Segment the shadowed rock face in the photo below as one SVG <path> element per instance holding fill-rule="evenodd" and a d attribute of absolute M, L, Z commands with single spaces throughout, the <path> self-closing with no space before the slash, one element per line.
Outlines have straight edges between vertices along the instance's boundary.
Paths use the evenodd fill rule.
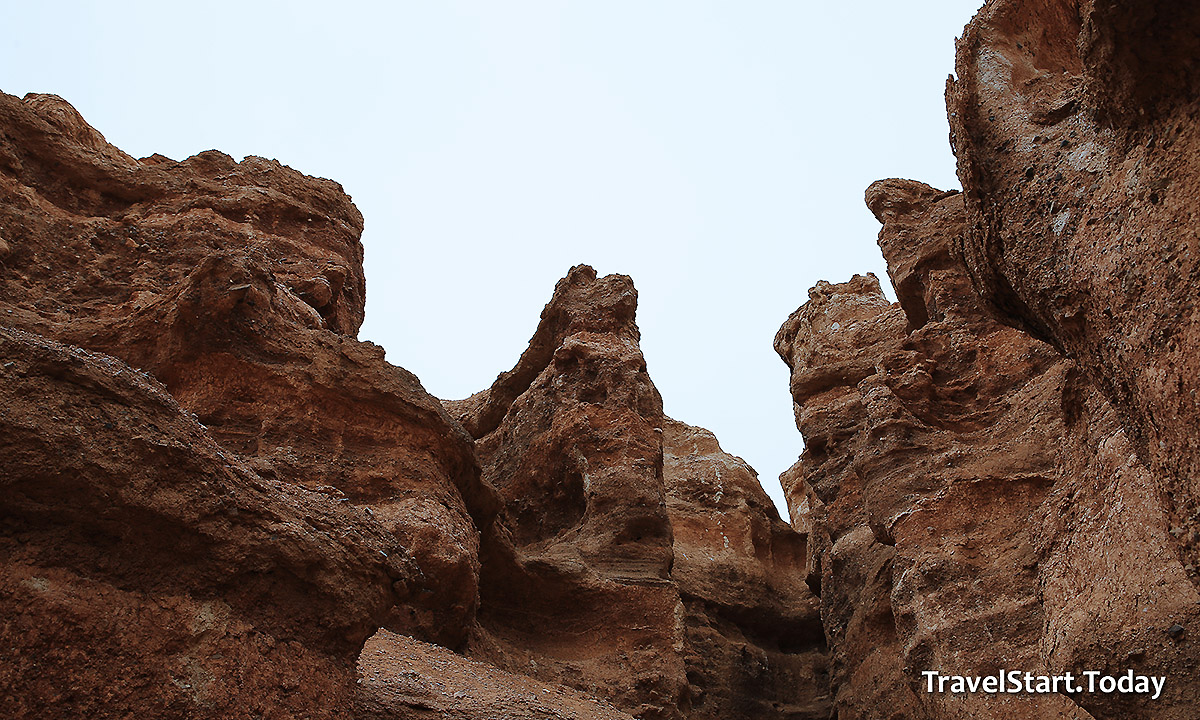
<path fill-rule="evenodd" d="M 1200 700 L 1197 686 L 1177 679 L 1157 701 L 1110 695 L 953 695 L 924 693 L 921 670 L 984 675 L 1009 667 L 1048 674 L 1103 668 L 1183 679 L 1199 658 L 1194 647 L 1168 639 L 1170 625 L 1200 620 L 1197 595 L 1169 542 L 1168 512 L 1154 491 L 1154 477 L 1138 457 L 1105 397 L 1091 385 L 1077 364 L 1043 341 L 994 319 L 974 290 L 956 249 L 964 229 L 963 197 L 910 181 L 888 180 L 871 185 L 866 201 L 884 225 L 879 237 L 901 304 L 888 304 L 873 276 L 814 287 L 809 300 L 781 329 L 775 345 L 793 372 L 791 386 L 807 448 L 799 464 L 783 477 L 792 508 L 805 507 L 803 522 L 811 526 L 808 557 L 810 584 L 819 587 L 838 718 L 1076 717 L 1143 718 L 1192 717 Z"/>
<path fill-rule="evenodd" d="M 500 376 L 492 388 L 448 407 L 477 437 L 476 449 L 487 481 L 496 487 L 505 505 L 503 543 L 485 556 L 480 622 L 484 630 L 477 653 L 510 669 L 614 697 L 617 705 L 641 717 L 681 717 L 680 705 L 686 702 L 686 679 L 682 661 L 675 650 L 678 595 L 671 581 L 672 535 L 666 509 L 662 472 L 662 401 L 646 373 L 634 320 L 637 293 L 626 276 L 597 277 L 591 268 L 579 265 L 558 284 L 529 347 L 513 370 Z"/>
<path fill-rule="evenodd" d="M 884 180 L 868 188 L 866 202 L 883 225 L 879 239 L 899 303 L 890 305 L 871 276 L 817 286 L 776 337 L 776 348 L 792 370 L 791 391 L 807 446 L 799 463 L 781 477 L 796 528 L 808 528 L 808 583 L 820 591 L 838 717 L 953 718 L 980 717 L 1191 718 L 1200 710 L 1200 688 L 1193 680 L 1200 653 L 1179 629 L 1200 621 L 1195 389 L 1196 368 L 1196 115 L 1200 13 L 1192 3 L 996 0 L 981 9 L 958 43 L 957 76 L 947 87 L 948 111 L 964 194 L 942 192 L 913 181 Z M 1015 667 L 1049 674 L 1092 669 L 1166 676 L 1166 690 L 1158 701 L 1119 695 L 953 695 L 924 693 L 921 670 L 980 675 Z"/>

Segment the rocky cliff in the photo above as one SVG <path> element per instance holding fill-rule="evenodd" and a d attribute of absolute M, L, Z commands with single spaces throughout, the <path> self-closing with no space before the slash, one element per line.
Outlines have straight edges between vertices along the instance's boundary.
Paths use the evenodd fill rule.
<path fill-rule="evenodd" d="M 793 505 L 803 497 L 810 531 L 809 576 L 821 592 L 822 616 L 829 639 L 838 717 L 1003 717 L 1186 718 L 1200 706 L 1200 687 L 1187 679 L 1199 656 L 1193 644 L 1170 637 L 1169 628 L 1200 621 L 1200 600 L 1172 546 L 1167 508 L 1107 399 L 1091 385 L 1077 363 L 1023 330 L 1002 324 L 985 310 L 953 248 L 964 230 L 963 196 L 909 181 L 881 181 L 868 190 L 868 204 L 884 224 L 880 239 L 900 302 L 890 305 L 873 276 L 818 286 L 778 333 L 777 348 L 792 368 L 792 389 L 807 447 L 798 467 L 784 476 Z M 1008 668 L 1049 675 L 1088 669 L 1165 676 L 1171 679 L 1160 699 L 1089 694 L 929 694 L 921 671 L 984 675 Z"/>
<path fill-rule="evenodd" d="M 777 334 L 776 349 L 791 369 L 791 389 L 806 447 L 800 462 L 782 477 L 796 526 L 809 528 L 808 576 L 820 593 L 838 718 L 1193 718 L 1200 712 L 1199 650 L 1190 635 L 1200 618 L 1196 581 L 1195 382 L 1195 93 L 1199 13 L 1188 3 L 989 2 L 965 30 L 947 97 L 963 193 L 943 192 L 913 181 L 885 180 L 868 188 L 866 202 L 883 226 L 878 238 L 899 303 L 887 302 L 874 276 L 818 285 Z M 1049 675 L 1088 670 L 1166 677 L 1162 697 L 1115 693 L 929 693 L 923 671 L 982 676 L 1013 668 Z"/>
<path fill-rule="evenodd" d="M 1185 2 L 993 0 L 965 29 L 946 99 L 963 193 L 905 180 L 880 180 L 866 191 L 897 302 L 870 275 L 816 286 L 774 339 L 789 375 L 804 455 L 781 478 L 793 522 L 781 521 L 751 468 L 704 430 L 667 417 L 640 350 L 633 281 L 577 265 L 557 285 L 525 353 L 488 388 L 464 400 L 442 402 L 356 334 L 365 312 L 360 215 L 340 187 L 268 160 L 206 152 L 183 161 L 123 154 L 57 96 L 0 97 L 0 658 L 0 715 L 7 717 L 363 718 L 924 719 L 979 718 L 1192 719 L 1200 715 L 1200 495 L 1197 441 L 1197 105 L 1200 11 Z M 1050 675 L 1089 670 L 1166 678 L 1160 696 L 1094 692 L 928 692 L 925 672 L 982 676 L 1010 670 Z"/>
<path fill-rule="evenodd" d="M 3 479 L 0 567 L 4 616 L 0 706 L 6 717 L 157 715 L 187 717 L 490 717 L 819 718 L 828 716 L 826 657 L 816 598 L 803 581 L 804 538 L 779 519 L 748 465 L 722 451 L 710 433 L 667 419 L 639 349 L 633 282 L 578 266 L 558 285 L 526 354 L 486 392 L 445 406 L 374 346 L 354 339 L 363 315 L 362 218 L 339 186 L 257 157 L 236 162 L 215 150 L 178 162 L 159 156 L 135 160 L 108 143 L 59 97 L 0 97 L 0 277 Z"/>
<path fill-rule="evenodd" d="M 827 717 L 824 641 L 815 598 L 803 581 L 804 538 L 781 521 L 748 465 L 723 451 L 709 432 L 667 418 L 638 346 L 639 333 L 634 320 L 637 294 L 628 276 L 598 277 L 590 267 L 578 266 L 559 283 L 525 354 L 489 388 L 448 408 L 474 436 L 485 479 L 502 496 L 501 541 L 485 549 L 478 633 L 470 652 L 505 668 L 601 695 L 643 718 Z"/>

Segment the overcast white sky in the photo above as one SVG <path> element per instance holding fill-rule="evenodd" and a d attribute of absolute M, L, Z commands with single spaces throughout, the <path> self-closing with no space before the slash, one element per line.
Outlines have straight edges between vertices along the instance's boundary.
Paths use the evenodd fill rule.
<path fill-rule="evenodd" d="M 953 69 L 954 40 L 982 0 L 825 2 L 575 1 L 241 2 L 129 2 L 6 3 L 0 11 L 0 89 L 7 93 L 50 92 L 66 97 L 111 142 L 137 157 L 160 153 L 179 160 L 212 147 L 235 156 L 260 155 L 342 183 L 366 218 L 367 319 L 360 336 L 386 347 L 388 360 L 415 372 L 434 396 L 459 399 L 489 385 L 524 349 L 556 281 L 577 262 L 632 276 L 638 288 L 643 351 L 670 416 L 714 431 L 725 449 L 746 459 L 782 508 L 777 475 L 795 461 L 803 445 L 793 421 L 786 368 L 771 349 L 775 332 L 818 280 L 843 281 L 858 271 L 887 276 L 875 239 L 879 226 L 863 204 L 863 191 L 875 178 L 912 177 L 945 189 L 957 187 L 943 103 L 944 82 Z"/>

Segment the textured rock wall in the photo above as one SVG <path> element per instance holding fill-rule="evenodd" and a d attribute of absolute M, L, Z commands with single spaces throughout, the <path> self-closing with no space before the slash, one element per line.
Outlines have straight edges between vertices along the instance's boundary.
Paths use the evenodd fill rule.
<path fill-rule="evenodd" d="M 776 338 L 776 348 L 792 369 L 791 390 L 807 446 L 800 462 L 781 477 L 796 527 L 809 528 L 808 582 L 820 592 L 838 717 L 982 717 L 1189 718 L 1200 712 L 1199 651 L 1190 635 L 1200 617 L 1196 581 L 1200 486 L 1196 486 L 1196 174 L 1194 170 L 1200 13 L 1192 3 L 998 0 L 986 4 L 958 41 L 957 74 L 947 85 L 948 111 L 964 194 L 944 193 L 911 181 L 884 180 L 867 190 L 867 203 L 883 225 L 879 238 L 899 303 L 890 306 L 873 277 L 817 286 Z M 1000 696 L 925 694 L 919 672 L 986 674 L 1004 667 L 1050 673 L 1090 669 L 1166 676 L 1163 698 L 1097 694 Z"/>
<path fill-rule="evenodd" d="M 184 717 L 505 717 L 822 718 L 829 714 L 827 668 L 816 600 L 803 580 L 805 539 L 779 520 L 748 465 L 722 451 L 709 432 L 667 419 L 640 352 L 632 281 L 579 266 L 558 285 L 526 354 L 490 390 L 446 408 L 374 346 L 354 339 L 363 314 L 362 219 L 339 186 L 259 158 L 233 159 L 212 150 L 178 163 L 158 155 L 137 161 L 112 146 L 59 97 L 0 95 L 0 422 L 7 465 L 2 476 L 0 710 L 6 717 L 166 715 Z"/>
<path fill-rule="evenodd" d="M 1194 302 L 1200 274 L 1200 242 L 1195 215 L 1200 183 L 1196 160 L 1199 147 L 1200 9 L 1191 2 L 1102 0 L 1039 2 L 1009 0 L 989 3 L 967 29 L 957 49 L 957 80 L 948 86 L 948 106 L 970 230 L 959 240 L 966 267 L 985 298 L 1009 322 L 1024 326 L 1072 358 L 1112 404 L 1122 427 L 1152 470 L 1168 501 L 1172 541 L 1195 584 L 1200 580 L 1200 444 L 1197 438 L 1200 319 Z"/>
<path fill-rule="evenodd" d="M 668 419 L 663 427 L 664 479 L 668 515 L 672 528 L 674 559 L 672 575 L 680 597 L 682 612 L 683 659 L 689 682 L 692 718 L 826 718 L 829 712 L 827 659 L 817 600 L 804 582 L 806 537 L 784 524 L 751 468 L 741 459 L 724 452 L 711 432 Z"/>
<path fill-rule="evenodd" d="M 420 437 L 441 466 L 470 471 L 469 441 L 441 411 L 412 378 L 387 367 L 379 351 L 350 339 L 362 318 L 361 217 L 334 183 L 307 178 L 273 162 L 252 158 L 240 164 L 214 151 L 178 163 L 156 156 L 138 162 L 110 145 L 59 97 L 0 95 L 0 314 L 4 328 L 3 480 L 4 668 L 0 676 L 6 716 L 162 714 L 185 717 L 346 717 L 352 713 L 355 656 L 367 636 L 402 610 L 424 616 L 395 624 L 437 636 L 443 597 L 466 592 L 463 616 L 469 619 L 474 590 L 458 576 L 449 585 L 427 558 L 417 563 L 400 523 L 349 502 L 335 489 L 361 463 L 340 458 L 342 448 L 375 444 L 369 408 L 391 405 L 407 436 Z M 376 375 L 363 383 L 347 377 L 364 365 Z M 446 472 L 436 482 L 457 495 L 455 477 Z M 357 393 L 335 392 L 338 383 L 360 388 Z"/>
<path fill-rule="evenodd" d="M 259 476 L 239 458 L 225 451 L 157 382 L 113 357 L 59 344 L 34 334 L 3 327 L 0 333 L 0 444 L 5 462 L 0 481 L 0 715 L 11 718 L 56 717 L 351 717 L 355 655 L 394 601 L 390 585 L 413 571 L 383 529 L 311 493 Z"/>
<path fill-rule="evenodd" d="M 485 477 L 505 501 L 495 540 L 484 547 L 479 636 L 472 642 L 472 654 L 506 668 L 595 693 L 642 718 L 814 718 L 828 715 L 823 647 L 815 600 L 803 581 L 804 538 L 781 521 L 748 465 L 722 451 L 710 432 L 667 419 L 638 345 L 635 290 L 628 276 L 598 277 L 590 267 L 578 266 L 559 282 L 525 354 L 491 388 L 446 406 L 478 438 L 476 446 Z"/>
<path fill-rule="evenodd" d="M 1 97 L 0 218 L 6 245 L 0 299 L 9 325 L 74 345 L 114 355 L 159 379 L 184 409 L 196 415 L 210 437 L 243 459 L 257 474 L 324 494 L 332 502 L 363 506 L 395 537 L 394 544 L 421 558 L 418 570 L 395 588 L 407 601 L 393 610 L 387 626 L 451 644 L 463 642 L 477 603 L 478 528 L 486 525 L 496 505 L 480 482 L 469 439 L 411 374 L 386 363 L 380 348 L 353 340 L 363 316 L 362 218 L 336 182 L 306 177 L 273 161 L 250 157 L 239 163 L 213 150 L 177 163 L 159 156 L 136 161 L 109 144 L 66 103 L 55 96 Z"/>
<path fill-rule="evenodd" d="M 884 225 L 879 238 L 900 302 L 890 305 L 871 275 L 836 285 L 821 283 L 780 331 L 775 346 L 792 368 L 791 387 L 807 448 L 797 468 L 785 475 L 789 499 L 807 502 L 810 582 L 820 588 L 838 717 L 953 718 L 981 717 L 1186 718 L 1200 708 L 1200 690 L 1190 677 L 1200 655 L 1193 644 L 1169 636 L 1170 626 L 1200 621 L 1200 601 L 1170 543 L 1169 513 L 1104 395 L 1093 387 L 1077 363 L 1027 332 L 997 322 L 975 292 L 956 251 L 965 228 L 963 197 L 907 180 L 874 183 L 866 202 Z M 924 692 L 920 673 L 987 674 L 1007 668 L 1046 674 L 1092 669 L 1167 676 L 1167 689 L 1159 700 L 1117 695 L 955 695 Z"/>
<path fill-rule="evenodd" d="M 1179 0 L 992 0 L 965 30 L 946 97 L 963 194 L 896 179 L 878 182 L 866 192 L 898 303 L 889 303 L 873 276 L 818 285 L 777 335 L 806 451 L 782 478 L 793 527 L 778 519 L 752 469 L 703 430 L 667 418 L 640 351 L 633 282 L 577 266 L 557 286 L 526 353 L 486 391 L 443 404 L 356 334 L 363 317 L 362 218 L 338 185 L 260 158 L 233 159 L 213 150 L 182 161 L 123 154 L 57 96 L 0 97 L 0 589 L 0 716 L 340 717 L 809 718 L 1197 718 L 1200 706 L 1195 628 L 1200 627 L 1200 453 L 1197 442 L 1197 108 L 1200 9 Z M 1105 671 L 1167 676 L 1163 698 L 1097 694 L 958 695 L 923 692 L 924 669 L 955 673 Z"/>

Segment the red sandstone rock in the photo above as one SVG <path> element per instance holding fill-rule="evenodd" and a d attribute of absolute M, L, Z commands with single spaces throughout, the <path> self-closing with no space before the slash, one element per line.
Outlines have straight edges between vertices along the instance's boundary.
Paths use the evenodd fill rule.
<path fill-rule="evenodd" d="M 259 476 L 235 454 L 227 452 L 154 380 L 114 358 L 65 345 L 7 327 L 0 330 L 0 444 L 5 460 L 0 490 L 0 713 L 8 718 L 150 716 L 232 718 L 351 717 L 355 656 L 395 600 L 392 582 L 411 582 L 418 569 L 382 528 L 357 509 L 331 503 L 323 496 Z"/>
<path fill-rule="evenodd" d="M 1044 717 L 1145 718 L 1192 717 L 1200 699 L 1200 689 L 1184 679 L 1197 661 L 1195 649 L 1168 641 L 1164 631 L 1178 616 L 1196 622 L 1198 598 L 1178 560 L 1167 551 L 1168 512 L 1149 489 L 1152 475 L 1138 460 L 1103 396 L 1091 387 L 1074 362 L 1025 332 L 998 323 L 975 294 L 955 249 L 963 231 L 962 197 L 908 181 L 884 181 L 869 188 L 866 199 L 884 225 L 879 239 L 904 308 L 889 306 L 872 277 L 813 289 L 812 298 L 781 330 L 776 347 L 793 368 L 792 388 L 807 446 L 799 468 L 787 473 L 789 499 L 806 498 L 810 537 L 810 575 L 819 576 L 823 620 L 830 645 L 838 717 Z M 923 692 L 921 670 L 987 675 L 1006 667 L 1053 674 L 1090 668 L 1178 677 L 1158 700 L 1104 695 L 944 695 Z"/>
<path fill-rule="evenodd" d="M 664 427 L 664 481 L 675 556 L 672 574 L 683 605 L 682 633 L 685 642 L 683 656 L 691 691 L 691 718 L 825 718 L 829 714 L 827 654 L 815 596 L 805 584 L 805 538 L 781 521 L 752 468 L 741 459 L 723 452 L 712 432 L 666 419 Z"/>
<path fill-rule="evenodd" d="M 60 702 L 98 716 L 160 709 L 189 716 L 238 717 L 274 705 L 276 716 L 344 717 L 351 713 L 353 665 L 358 648 L 379 623 L 453 645 L 465 640 L 478 602 L 478 535 L 498 508 L 493 491 L 480 484 L 470 439 L 410 374 L 385 363 L 381 349 L 352 339 L 362 318 L 361 217 L 338 186 L 254 157 L 240 163 L 213 151 L 177 163 L 159 156 L 136 161 L 110 145 L 60 98 L 0 96 L 0 226 L 6 271 L 0 281 L 0 312 L 6 325 L 121 358 L 88 371 L 86 390 L 144 370 L 165 384 L 154 391 L 201 421 L 185 434 L 154 441 L 178 454 L 212 452 L 247 478 L 238 485 L 198 485 L 207 461 L 175 460 L 173 454 L 145 454 L 137 420 L 120 426 L 125 442 L 90 443 L 82 456 L 58 458 L 45 430 L 27 421 L 27 437 L 8 446 L 32 469 L 41 453 L 54 458 L 40 471 L 62 484 L 95 454 L 106 470 L 79 473 L 56 503 L 90 500 L 97 519 L 84 522 L 49 501 L 32 516 L 26 500 L 33 469 L 5 477 L 21 492 L 4 496 L 4 513 L 28 527 L 29 539 L 6 547 L 5 568 L 19 590 L 6 599 L 21 621 L 8 645 L 23 656 L 3 679 L 18 716 L 42 715 Z M 260 502 L 248 489 L 267 487 L 281 496 L 243 521 L 258 531 L 255 549 L 195 514 L 208 503 L 237 510 Z M 103 510 L 115 477 L 150 474 L 127 511 Z M 195 511 L 159 523 L 158 492 Z M 118 568 L 107 557 L 107 534 L 124 539 Z M 103 393 L 92 402 L 119 407 L 143 401 Z M 110 673 L 130 679 L 104 692 L 97 690 Z M 155 523 L 145 545 L 136 543 L 141 523 Z M 119 575 L 125 565 L 147 568 L 132 581 Z M 409 558 L 386 574 L 381 568 L 385 558 Z M 91 435 L 95 424 L 80 423 L 75 435 Z M 82 548 L 62 555 L 48 549 L 59 545 Z M 204 572 L 168 580 L 194 565 Z M 166 480 L 189 489 L 173 497 Z M 330 531 L 345 547 L 317 539 Z M 360 553 L 357 567 L 338 554 Z M 116 625 L 110 615 L 141 618 Z M 302 514 L 314 527 L 287 519 Z M 51 618 L 72 617 L 61 629 Z"/>
<path fill-rule="evenodd" d="M 666 419 L 639 348 L 635 320 L 636 292 L 627 276 L 598 277 L 590 267 L 579 266 L 560 281 L 528 349 L 512 371 L 502 374 L 490 389 L 447 406 L 475 436 L 485 479 L 495 486 L 505 502 L 498 542 L 484 549 L 479 635 L 471 652 L 510 670 L 590 691 L 641 718 L 826 717 L 823 647 L 813 599 L 803 580 L 804 539 L 781 522 L 748 465 L 722 452 L 710 433 Z"/>
<path fill-rule="evenodd" d="M 640 352 L 632 282 L 578 266 L 560 283 L 524 356 L 487 391 L 444 407 L 376 347 L 353 339 L 363 316 L 362 218 L 336 183 L 306 177 L 272 161 L 206 152 L 183 161 L 129 158 L 56 96 L 0 97 L 0 423 L 7 467 L 0 479 L 0 713 L 6 716 L 455 717 L 828 718 L 1083 718 L 1195 719 L 1200 702 L 1192 628 L 1200 626 L 1200 455 L 1196 441 L 1196 169 L 1199 11 L 1171 0 L 992 0 L 965 30 L 947 100 L 964 194 L 894 179 L 867 191 L 899 304 L 889 304 L 871 276 L 818 285 L 777 336 L 807 449 L 782 478 L 795 529 L 779 521 L 747 464 L 722 451 L 709 432 L 667 419 Z M 983 674 L 1003 669 L 1134 671 L 1168 677 L 1162 699 L 1114 695 L 949 695 L 924 693 L 921 670 Z M 385 631 L 362 643 L 380 625 L 468 651 L 474 660 Z"/>
<path fill-rule="evenodd" d="M 989 3 L 969 26 L 958 46 L 957 74 L 947 93 L 953 137 L 966 196 L 968 230 L 959 240 L 966 267 L 984 297 L 1010 322 L 1027 327 L 1071 357 L 1113 405 L 1121 425 L 1153 473 L 1170 509 L 1170 537 L 1195 583 L 1200 583 L 1200 449 L 1197 439 L 1200 320 L 1194 304 L 1200 278 L 1200 241 L 1197 237 L 1196 198 L 1200 194 L 1198 100 L 1200 41 L 1200 9 L 1193 3 L 1168 1 L 1060 0 L 1052 2 L 1005 0 Z"/>
<path fill-rule="evenodd" d="M 386 363 L 379 348 L 353 339 L 362 317 L 361 218 L 336 184 L 303 176 L 274 162 L 207 152 L 179 163 L 157 156 L 136 161 L 110 145 L 58 97 L 0 98 L 0 224 L 6 273 L 0 283 L 10 381 L 0 405 L 11 462 L 0 557 L 6 615 L 5 711 L 20 718 L 60 709 L 100 717 L 145 713 L 200 717 L 542 716 L 551 702 L 561 717 L 621 716 L 556 684 L 579 688 L 647 718 L 814 718 L 828 715 L 824 652 L 815 599 L 803 581 L 804 539 L 779 520 L 748 465 L 722 452 L 710 433 L 666 419 L 639 349 L 630 279 L 577 268 L 560 284 L 526 355 L 487 392 L 452 406 L 462 426 L 407 373 Z M 357 650 L 379 625 L 469 650 L 512 674 L 383 631 L 359 660 L 359 691 L 350 686 Z M 63 409 L 47 421 L 39 408 Z"/>
<path fill-rule="evenodd" d="M 226 449 L 243 457 L 258 474 L 324 493 L 333 501 L 365 506 L 419 562 L 421 572 L 400 592 L 408 597 L 385 622 L 390 627 L 453 645 L 464 641 L 477 604 L 479 528 L 487 527 L 497 505 L 490 490 L 480 485 L 470 439 L 410 373 L 386 363 L 379 347 L 352 339 L 363 317 L 362 218 L 336 182 L 306 177 L 273 161 L 250 157 L 240 163 L 212 150 L 179 163 L 157 156 L 137 162 L 109 144 L 67 104 L 55 96 L 0 97 L 0 193 L 0 222 L 8 247 L 0 296 L 9 324 L 82 347 L 112 354 L 157 377 Z"/>

